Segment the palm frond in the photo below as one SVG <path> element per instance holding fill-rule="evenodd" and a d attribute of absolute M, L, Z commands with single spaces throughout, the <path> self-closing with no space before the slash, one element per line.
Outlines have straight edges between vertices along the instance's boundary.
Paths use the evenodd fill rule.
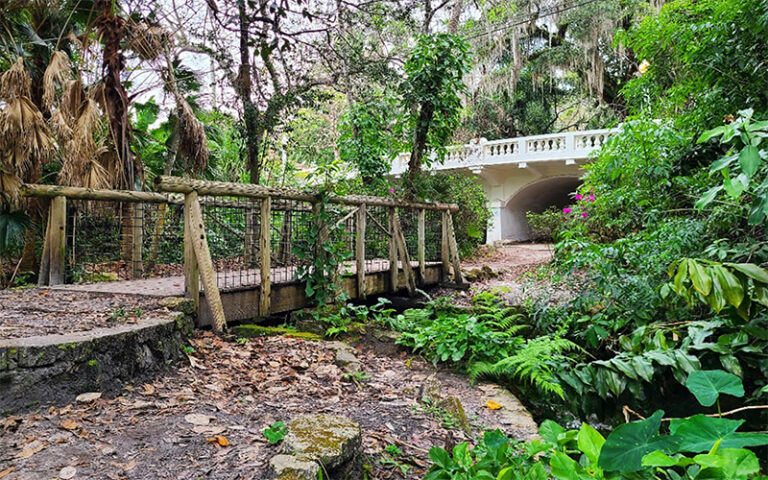
<path fill-rule="evenodd" d="M 7 100 L 16 97 L 29 97 L 31 89 L 31 80 L 24 66 L 23 60 L 20 56 L 7 71 L 3 73 L 0 79 L 0 97 Z"/>
<path fill-rule="evenodd" d="M 72 75 L 69 59 L 66 53 L 60 51 L 56 51 L 51 55 L 51 60 L 43 76 L 43 105 L 51 112 L 55 106 L 57 90 L 63 90 L 68 80 L 70 80 Z"/>

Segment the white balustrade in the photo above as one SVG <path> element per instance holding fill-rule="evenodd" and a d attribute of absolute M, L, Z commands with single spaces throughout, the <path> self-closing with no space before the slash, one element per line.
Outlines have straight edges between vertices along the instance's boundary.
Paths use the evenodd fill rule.
<path fill-rule="evenodd" d="M 570 165 L 574 164 L 579 160 L 587 160 L 591 153 L 600 148 L 618 129 L 604 129 L 591 131 L 571 132 L 487 141 L 483 139 L 475 140 L 465 145 L 456 145 L 448 147 L 443 163 L 432 162 L 431 170 L 446 170 L 462 168 L 478 171 L 485 165 L 496 165 L 515 164 L 520 166 L 532 163 L 562 161 Z M 399 154 L 393 163 L 391 173 L 399 176 L 408 169 L 409 153 Z"/>

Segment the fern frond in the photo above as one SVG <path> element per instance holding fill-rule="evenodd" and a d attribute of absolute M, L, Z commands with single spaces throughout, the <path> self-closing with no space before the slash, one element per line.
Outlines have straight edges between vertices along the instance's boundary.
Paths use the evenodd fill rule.
<path fill-rule="evenodd" d="M 572 351 L 583 351 L 583 349 L 574 343 L 564 338 L 544 336 L 529 340 L 518 352 L 493 364 L 482 362 L 478 362 L 470 367 L 470 376 L 473 381 L 481 376 L 487 376 L 496 377 L 509 375 L 531 384 L 541 391 L 547 393 L 556 394 L 562 398 L 564 397 L 564 391 L 548 363 L 565 352 Z"/>

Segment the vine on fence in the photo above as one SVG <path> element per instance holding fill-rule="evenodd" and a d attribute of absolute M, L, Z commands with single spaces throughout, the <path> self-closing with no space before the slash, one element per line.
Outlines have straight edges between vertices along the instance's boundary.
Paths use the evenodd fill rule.
<path fill-rule="evenodd" d="M 293 252 L 302 263 L 298 270 L 298 280 L 305 282 L 305 292 L 310 304 L 318 306 L 331 302 L 346 301 L 346 294 L 341 288 L 339 280 L 339 267 L 345 261 L 351 258 L 352 253 L 344 242 L 345 229 L 343 223 L 334 225 L 331 221 L 335 207 L 330 203 L 331 193 L 323 189 L 317 193 L 318 202 L 313 205 L 313 219 L 307 226 L 307 235 L 306 242 L 294 244 Z"/>

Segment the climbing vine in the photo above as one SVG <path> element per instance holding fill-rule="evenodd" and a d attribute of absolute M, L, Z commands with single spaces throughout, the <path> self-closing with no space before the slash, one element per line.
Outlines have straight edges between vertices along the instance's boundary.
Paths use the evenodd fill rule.
<path fill-rule="evenodd" d="M 305 292 L 310 304 L 317 306 L 333 302 L 346 300 L 346 293 L 340 288 L 339 275 L 339 266 L 351 258 L 352 254 L 344 240 L 346 235 L 343 223 L 336 224 L 332 222 L 335 207 L 330 203 L 331 193 L 326 189 L 321 189 L 317 194 L 317 201 L 313 206 L 313 217 L 306 227 L 306 241 L 294 244 L 293 253 L 301 262 L 298 271 L 298 280 L 305 282 Z"/>

